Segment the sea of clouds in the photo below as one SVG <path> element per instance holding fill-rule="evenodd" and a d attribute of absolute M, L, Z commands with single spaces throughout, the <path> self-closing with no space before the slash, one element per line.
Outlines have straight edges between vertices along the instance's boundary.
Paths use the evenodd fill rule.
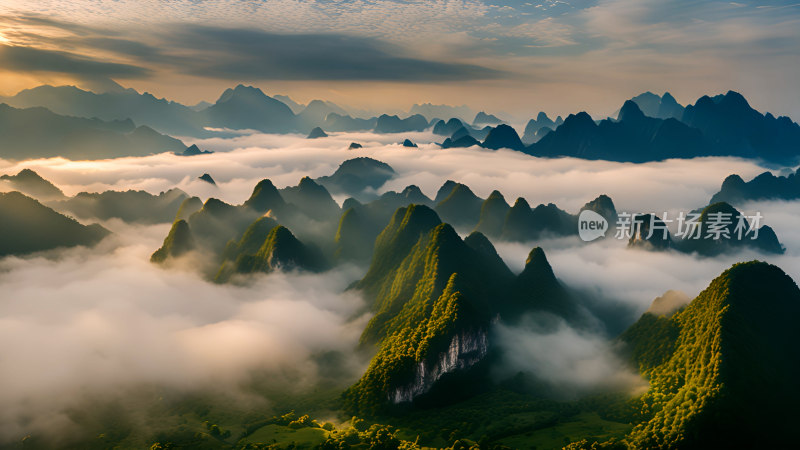
<path fill-rule="evenodd" d="M 0 342 L 7 343 L 0 350 L 0 436 L 15 440 L 23 433 L 70 423 L 65 411 L 89 391 L 111 392 L 141 383 L 188 389 L 216 388 L 233 391 L 255 373 L 270 374 L 276 382 L 295 387 L 312 385 L 323 376 L 314 357 L 327 351 L 350 355 L 369 316 L 363 314 L 364 300 L 345 287 L 362 276 L 364 268 L 344 267 L 322 274 L 278 273 L 258 276 L 248 285 L 214 285 L 187 268 L 175 267 L 168 270 L 149 264 L 149 256 L 161 243 L 170 225 L 132 226 L 115 220 L 102 223 L 115 233 L 94 249 L 76 248 L 31 256 L 0 258 Z M 571 159 L 540 159 L 509 150 L 439 149 L 430 133 L 379 134 L 365 133 L 334 133 L 329 138 L 309 140 L 293 135 L 246 134 L 235 138 L 190 141 L 216 153 L 187 158 L 168 154 L 98 161 L 71 161 L 60 158 L 14 162 L 0 160 L 0 173 L 13 173 L 29 167 L 71 195 L 84 191 L 140 189 L 155 193 L 175 187 L 202 198 L 216 197 L 235 204 L 243 203 L 259 180 L 269 178 L 279 187 L 296 184 L 301 177 L 329 175 L 346 159 L 364 155 L 389 163 L 399 174 L 377 193 L 417 184 L 430 198 L 447 178 L 467 184 L 484 199 L 494 188 L 502 192 L 510 204 L 520 195 L 533 205 L 552 202 L 572 213 L 599 194 L 609 194 L 619 211 L 676 213 L 704 206 L 728 174 L 737 173 L 747 180 L 766 170 L 752 161 L 730 158 L 704 158 L 636 164 Z M 672 288 L 694 297 L 718 274 L 737 261 L 767 259 L 800 281 L 800 202 L 755 202 L 739 207 L 744 213 L 760 212 L 788 250 L 785 255 L 764 255 L 751 251 L 707 259 L 673 252 L 651 252 L 627 249 L 625 240 L 607 239 L 585 244 L 576 237 L 521 243 L 495 242 L 498 251 L 515 273 L 521 271 L 532 246 L 543 247 L 555 272 L 564 283 L 620 310 L 622 322 L 631 323 L 649 307 L 651 300 Z M 563 390 L 642 383 L 614 357 L 607 332 L 573 330 L 565 324 L 546 330 L 523 326 L 496 330 L 513 357 L 507 361 L 514 370 L 530 370 Z M 364 361 L 354 357 L 344 360 L 354 381 L 364 369 Z M 405 137 L 421 144 L 416 150 L 398 145 Z M 218 186 L 196 180 L 203 173 L 211 174 Z M 346 150 L 350 142 L 360 142 L 364 149 Z"/>

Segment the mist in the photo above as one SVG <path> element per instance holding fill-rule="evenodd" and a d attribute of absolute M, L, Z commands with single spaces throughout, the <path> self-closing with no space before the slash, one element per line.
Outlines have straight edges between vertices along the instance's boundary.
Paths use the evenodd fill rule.
<path fill-rule="evenodd" d="M 246 286 L 216 285 L 205 281 L 192 271 L 175 268 L 169 271 L 149 263 L 149 255 L 168 231 L 168 226 L 132 227 L 116 221 L 103 224 L 116 233 L 94 249 L 78 248 L 23 258 L 8 257 L 0 260 L 0 282 L 3 300 L 0 304 L 0 340 L 6 343 L 0 351 L 0 378 L 4 387 L 0 392 L 0 441 L 18 439 L 28 433 L 61 430 L 72 424 L 67 412 L 93 397 L 110 401 L 139 386 L 153 385 L 183 392 L 202 392 L 259 402 L 267 409 L 271 399 L 257 396 L 246 386 L 266 377 L 272 387 L 296 393 L 313 386 L 322 379 L 332 382 L 330 373 L 321 374 L 315 357 L 332 351 L 341 354 L 344 387 L 359 377 L 366 364 L 351 353 L 368 317 L 357 317 L 364 303 L 358 294 L 343 291 L 359 274 L 359 269 L 345 267 L 320 275 L 284 273 L 257 276 Z"/>
<path fill-rule="evenodd" d="M 259 377 L 287 390 L 301 390 L 326 380 L 316 356 L 330 352 L 342 354 L 343 387 L 359 378 L 366 364 L 352 353 L 366 322 L 363 299 L 345 288 L 364 274 L 364 268 L 344 266 L 322 274 L 280 273 L 253 276 L 247 283 L 219 285 L 207 282 L 188 264 L 165 269 L 148 262 L 167 234 L 170 225 L 132 226 L 116 220 L 101 223 L 115 233 L 94 249 L 74 248 L 19 258 L 0 258 L 0 341 L 8 343 L 0 351 L 0 405 L 0 440 L 18 439 L 31 431 L 68 427 L 72 419 L 65 412 L 92 395 L 111 396 L 142 385 L 158 385 L 185 392 L 208 391 L 270 405 L 270 397 L 256 395 L 246 387 Z M 87 162 L 59 158 L 13 162 L 0 160 L 0 173 L 15 173 L 24 168 L 33 169 L 71 196 L 81 191 L 142 189 L 154 193 L 176 187 L 205 199 L 212 196 L 234 204 L 243 203 L 259 180 L 269 178 L 279 187 L 297 184 L 301 177 L 330 175 L 343 160 L 366 155 L 390 164 L 398 173 L 378 193 L 416 184 L 431 198 L 446 179 L 463 182 L 484 199 L 496 188 L 511 202 L 520 195 L 533 205 L 552 202 L 572 213 L 601 193 L 611 196 L 619 212 L 688 211 L 707 204 L 726 176 L 735 172 L 748 179 L 766 170 L 754 162 L 732 158 L 703 158 L 636 164 L 570 159 L 542 159 L 507 150 L 441 149 L 431 142 L 443 139 L 426 132 L 396 134 L 332 133 L 329 138 L 309 140 L 297 135 L 244 134 L 232 139 L 184 140 L 216 153 L 187 158 L 168 154 Z M 708 259 L 674 252 L 655 252 L 627 249 L 626 242 L 614 238 L 585 243 L 573 237 L 519 243 L 493 242 L 512 271 L 520 272 L 532 247 L 541 245 L 558 278 L 581 295 L 588 309 L 611 311 L 617 328 L 632 324 L 658 296 L 676 289 L 693 298 L 732 263 L 760 258 L 777 265 L 800 281 L 800 202 L 752 202 L 737 208 L 746 213 L 760 211 L 788 251 L 783 255 L 765 255 L 749 250 Z M 500 375 L 529 371 L 564 395 L 603 389 L 638 389 L 643 382 L 615 355 L 608 330 L 588 333 L 563 324 L 543 329 L 533 321 L 513 327 L 498 325 L 495 331 L 507 355 Z M 417 149 L 403 148 L 399 143 L 407 137 L 421 146 Z M 196 179 L 203 173 L 212 174 L 217 187 Z M 346 150 L 350 142 L 360 142 L 364 149 Z"/>
<path fill-rule="evenodd" d="M 614 344 L 604 336 L 590 331 L 576 330 L 557 317 L 533 314 L 527 317 L 517 325 L 511 326 L 496 324 L 493 331 L 501 352 L 500 362 L 493 375 L 500 380 L 509 378 L 520 372 L 534 375 L 537 382 L 545 384 L 552 396 L 562 399 L 574 399 L 586 394 L 609 390 L 618 392 L 643 393 L 648 384 L 620 356 Z"/>
<path fill-rule="evenodd" d="M 0 171 L 13 174 L 26 167 L 32 169 L 61 188 L 68 196 L 83 191 L 140 189 L 156 193 L 175 187 L 204 199 L 212 196 L 230 203 L 240 203 L 247 199 L 256 183 L 264 178 L 270 178 L 277 187 L 296 185 L 303 176 L 317 177 L 333 173 L 340 163 L 351 158 L 366 156 L 386 162 L 398 172 L 398 176 L 379 189 L 379 194 L 388 190 L 400 191 L 409 184 L 417 185 L 431 198 L 446 179 L 465 183 L 478 195 L 485 198 L 495 189 L 500 190 L 509 202 L 522 195 L 533 205 L 551 202 L 568 211 L 575 212 L 586 202 L 604 193 L 610 196 L 619 210 L 638 211 L 662 211 L 704 206 L 728 174 L 737 173 L 748 179 L 766 170 L 751 161 L 733 158 L 700 158 L 639 164 L 581 160 L 572 158 L 544 159 L 509 150 L 494 151 L 476 148 L 441 149 L 435 143 L 444 139 L 429 132 L 382 134 L 364 133 L 333 133 L 327 138 L 310 140 L 298 135 L 249 134 L 227 139 L 183 140 L 188 144 L 194 143 L 204 150 L 213 150 L 214 154 L 189 157 L 181 157 L 166 153 L 141 158 L 122 158 L 99 161 L 71 161 L 60 158 L 33 160 L 15 163 L 0 160 Z M 196 178 L 207 172 L 218 182 L 216 187 Z M 420 145 L 419 149 L 404 148 L 400 144 L 406 137 Z M 347 150 L 350 142 L 360 142 L 364 149 Z"/>

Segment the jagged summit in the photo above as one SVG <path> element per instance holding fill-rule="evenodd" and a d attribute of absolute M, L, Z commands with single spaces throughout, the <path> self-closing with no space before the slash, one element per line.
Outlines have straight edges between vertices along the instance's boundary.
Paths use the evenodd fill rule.
<path fill-rule="evenodd" d="M 504 122 L 496 116 L 480 111 L 475 117 L 473 121 L 473 125 L 494 125 L 501 124 Z"/>
<path fill-rule="evenodd" d="M 216 186 L 216 182 L 215 181 L 211 176 L 210 174 L 206 173 L 205 173 L 198 177 L 199 181 L 200 180 L 208 183 L 212 185 Z"/>
<path fill-rule="evenodd" d="M 215 103 L 216 104 L 224 103 L 241 99 L 265 99 L 269 97 L 259 88 L 254 87 L 241 84 L 239 84 L 233 88 L 227 88 L 220 96 Z"/>
<path fill-rule="evenodd" d="M 212 151 L 202 150 L 195 144 L 188 147 L 182 152 L 176 152 L 176 155 L 183 156 L 195 156 L 203 154 L 212 154 Z"/>
<path fill-rule="evenodd" d="M 623 105 L 619 113 L 617 120 L 622 121 L 637 121 L 645 117 L 645 115 L 639 107 L 634 101 L 627 100 Z"/>

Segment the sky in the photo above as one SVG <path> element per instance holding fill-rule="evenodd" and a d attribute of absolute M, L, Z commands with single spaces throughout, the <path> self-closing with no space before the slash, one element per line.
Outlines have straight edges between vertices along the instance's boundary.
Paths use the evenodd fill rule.
<path fill-rule="evenodd" d="M 584 109 L 601 118 L 616 111 L 624 100 L 647 90 L 660 94 L 669 90 L 682 104 L 693 103 L 701 96 L 735 90 L 743 93 L 758 110 L 800 118 L 800 4 L 797 0 L 729 2 L 674 0 L 552 0 L 543 2 L 452 0 L 428 1 L 181 0 L 167 1 L 139 0 L 41 0 L 36 2 L 7 0 L 0 3 L 0 95 L 45 83 L 98 86 L 110 79 L 126 86 L 190 104 L 203 100 L 214 101 L 225 88 L 241 82 L 261 87 L 267 94 L 287 94 L 301 103 L 318 98 L 374 110 L 407 111 L 413 103 L 461 104 L 515 117 L 530 117 L 540 110 L 563 115 Z"/>

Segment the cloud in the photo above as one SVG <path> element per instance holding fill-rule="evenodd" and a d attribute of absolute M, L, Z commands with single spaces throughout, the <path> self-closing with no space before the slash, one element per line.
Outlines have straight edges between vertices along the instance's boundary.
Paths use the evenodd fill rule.
<path fill-rule="evenodd" d="M 562 399 L 574 399 L 586 394 L 603 390 L 625 391 L 642 393 L 647 387 L 647 383 L 624 361 L 619 357 L 618 349 L 604 336 L 573 329 L 564 322 L 553 317 L 529 316 L 517 326 L 496 325 L 493 331 L 501 353 L 500 362 L 493 374 L 499 379 L 506 379 L 520 372 L 534 375 L 537 380 L 546 384 L 551 389 L 550 394 Z"/>
<path fill-rule="evenodd" d="M 630 0 L 517 2 L 454 0 L 400 2 L 387 0 L 335 2 L 281 0 L 268 2 L 225 0 L 159 2 L 154 0 L 46 1 L 1 7 L 6 16 L 17 16 L 17 27 L 4 27 L 2 34 L 14 44 L 91 55 L 100 53 L 125 59 L 159 74 L 136 88 L 174 95 L 176 85 L 193 102 L 210 95 L 200 89 L 219 89 L 226 80 L 270 81 L 296 97 L 309 99 L 328 89 L 362 99 L 385 98 L 383 108 L 407 108 L 409 103 L 431 101 L 456 104 L 467 102 L 477 109 L 502 109 L 531 116 L 540 110 L 564 115 L 582 109 L 607 115 L 619 107 L 621 99 L 647 91 L 669 91 L 684 104 L 709 93 L 733 90 L 745 93 L 757 108 L 778 115 L 797 115 L 800 96 L 795 77 L 800 39 L 800 8 L 792 1 L 761 4 L 725 2 Z M 177 44 L 168 37 L 202 26 L 217 29 L 250 30 L 258 39 L 248 46 L 235 36 L 225 36 L 224 52 Z M 73 38 L 58 39 L 43 47 L 54 29 Z M 393 92 L 388 96 L 386 82 L 403 82 L 411 86 L 391 86 Z M 90 38 L 111 38 L 129 42 L 91 42 Z M 375 81 L 353 86 L 351 80 Z M 357 54 L 374 58 L 374 66 Z M 214 44 L 200 34 L 198 42 Z M 320 47 L 334 50 L 334 55 L 320 51 Z M 146 47 L 162 50 L 160 56 Z M 441 81 L 459 82 L 451 87 Z M 187 80 L 197 88 L 186 88 Z"/>
<path fill-rule="evenodd" d="M 748 179 L 766 170 L 751 161 L 733 158 L 701 158 L 637 164 L 584 160 L 572 158 L 543 159 L 508 150 L 494 151 L 476 148 L 444 150 L 434 143 L 443 139 L 429 132 L 382 134 L 364 133 L 333 133 L 326 139 L 308 140 L 299 135 L 250 134 L 228 139 L 185 139 L 186 145 L 197 143 L 201 149 L 214 150 L 213 154 L 187 158 L 166 154 L 137 158 L 121 158 L 103 161 L 70 161 L 57 158 L 14 163 L 0 161 L 0 170 L 10 174 L 29 167 L 52 181 L 71 196 L 82 190 L 96 191 L 133 188 L 157 193 L 176 186 L 200 197 L 214 196 L 231 203 L 242 203 L 250 194 L 254 185 L 263 178 L 270 178 L 278 186 L 296 185 L 301 177 L 331 175 L 342 161 L 359 156 L 367 156 L 386 162 L 399 173 L 381 189 L 400 191 L 409 184 L 417 184 L 428 196 L 433 196 L 445 180 L 452 179 L 469 185 L 477 195 L 485 198 L 495 189 L 499 189 L 510 203 L 522 196 L 534 205 L 552 202 L 574 214 L 585 203 L 602 194 L 610 195 L 618 210 L 659 212 L 704 206 L 729 174 L 736 173 Z M 194 179 L 207 171 L 217 182 L 217 188 Z M 422 145 L 419 149 L 409 150 L 398 145 L 406 138 Z M 351 142 L 360 142 L 365 148 L 355 152 L 347 149 Z M 92 170 L 88 178 L 83 170 Z"/>
<path fill-rule="evenodd" d="M 216 390 L 229 397 L 254 399 L 245 386 L 262 374 L 279 388 L 314 386 L 323 376 L 318 355 L 333 351 L 345 355 L 342 386 L 359 377 L 363 362 L 350 356 L 367 317 L 357 317 L 364 302 L 344 289 L 363 274 L 363 268 L 347 267 L 319 275 L 275 274 L 256 277 L 251 285 L 238 286 L 209 284 L 190 270 L 159 268 L 148 263 L 149 254 L 159 247 L 170 226 L 133 227 L 114 221 L 103 224 L 116 234 L 95 250 L 77 248 L 45 256 L 0 259 L 0 280 L 4 301 L 0 303 L 0 341 L 15 343 L 0 348 L 0 375 L 5 387 L 0 392 L 0 435 L 16 437 L 33 429 L 54 429 L 74 423 L 66 412 L 94 394 L 128 394 L 139 385 L 157 385 L 184 392 Z M 748 179 L 764 170 L 752 162 L 728 158 L 705 158 L 636 165 L 571 159 L 541 159 L 506 150 L 438 149 L 430 133 L 377 134 L 367 133 L 333 133 L 329 138 L 310 141 L 301 136 L 252 134 L 235 138 L 197 141 L 201 147 L 218 153 L 188 158 L 166 154 L 100 161 L 69 161 L 61 158 L 0 163 L 1 173 L 15 173 L 25 167 L 32 168 L 72 195 L 82 190 L 143 189 L 156 193 L 176 185 L 194 195 L 219 197 L 233 203 L 243 203 L 258 180 L 270 177 L 279 187 L 296 184 L 302 175 L 327 176 L 345 159 L 367 155 L 391 164 L 400 175 L 380 191 L 418 184 L 430 197 L 447 178 L 466 182 L 482 198 L 497 188 L 510 200 L 523 195 L 533 204 L 553 201 L 572 213 L 600 193 L 609 193 L 621 211 L 693 209 L 707 202 L 727 175 L 735 172 Z M 614 311 L 617 316 L 604 319 L 624 328 L 648 308 L 654 298 L 673 288 L 694 297 L 732 263 L 758 258 L 775 264 L 800 281 L 800 202 L 759 202 L 740 206 L 743 212 L 760 211 L 788 249 L 785 256 L 764 255 L 749 251 L 710 259 L 670 252 L 662 253 L 626 249 L 625 242 L 611 239 L 586 244 L 576 237 L 521 243 L 494 242 L 500 254 L 514 271 L 520 271 L 532 246 L 542 246 L 558 278 L 578 292 L 591 311 Z M 506 350 L 506 369 L 530 371 L 553 387 L 557 395 L 607 388 L 637 388 L 639 380 L 615 357 L 607 333 L 578 331 L 556 321 L 545 328 L 534 318 L 518 326 L 496 328 Z M 194 179 L 207 171 L 218 181 L 218 188 Z M 419 149 L 404 149 L 397 143 L 407 137 L 422 144 Z M 352 140 L 364 144 L 362 151 L 345 150 Z"/>
<path fill-rule="evenodd" d="M 345 268 L 321 275 L 279 273 L 257 277 L 250 286 L 218 286 L 203 280 L 189 271 L 164 269 L 150 264 L 147 258 L 168 230 L 166 226 L 132 227 L 115 221 L 104 224 L 116 233 L 94 250 L 79 248 L 23 259 L 10 257 L 0 260 L 0 280 L 4 299 L 0 306 L 0 339 L 9 344 L 0 350 L 2 389 L 0 393 L 0 442 L 20 439 L 28 433 L 56 432 L 76 425 L 69 409 L 80 407 L 90 398 L 135 403 L 127 394 L 144 386 L 157 386 L 179 392 L 217 394 L 252 401 L 263 398 L 253 395 L 247 386 L 260 379 L 270 379 L 270 387 L 288 393 L 301 391 L 322 379 L 345 387 L 363 372 L 363 363 L 352 353 L 367 317 L 353 319 L 363 306 L 361 297 L 343 290 L 358 274 L 358 270 Z M 336 351 L 341 357 L 344 380 L 321 368 L 318 356 Z M 270 408 L 269 397 L 260 408 Z"/>
<path fill-rule="evenodd" d="M 525 257 L 533 245 L 539 245 L 544 249 L 556 275 L 566 284 L 585 293 L 587 300 L 594 302 L 600 301 L 607 306 L 618 306 L 619 314 L 624 315 L 612 321 L 612 325 L 631 323 L 650 307 L 653 300 L 669 290 L 677 290 L 686 293 L 692 299 L 708 286 L 712 280 L 735 263 L 757 259 L 774 264 L 782 269 L 795 280 L 800 280 L 800 230 L 797 225 L 797 218 L 800 213 L 800 202 L 757 202 L 741 205 L 736 209 L 749 214 L 759 212 L 764 216 L 766 224 L 772 227 L 787 250 L 784 255 L 764 254 L 750 249 L 711 258 L 702 258 L 673 251 L 662 252 L 628 249 L 626 240 L 607 239 L 585 244 L 575 238 L 550 239 L 526 243 L 497 243 L 497 250 L 513 271 L 520 271 Z"/>
<path fill-rule="evenodd" d="M 106 34 L 115 34 L 111 30 L 85 25 L 66 20 L 62 20 L 51 15 L 47 15 L 34 12 L 20 12 L 22 13 L 0 15 L 0 21 L 10 24 L 18 24 L 27 28 L 32 27 L 39 27 L 50 28 L 67 32 L 71 34 L 81 35 L 85 35 L 101 33 Z"/>
<path fill-rule="evenodd" d="M 193 26 L 166 36 L 164 40 L 180 47 L 202 51 L 194 61 L 180 67 L 184 73 L 237 80 L 348 80 L 411 81 L 451 81 L 499 78 L 504 74 L 500 71 L 475 65 L 427 60 L 402 55 L 398 47 L 382 43 L 378 40 L 336 33 L 320 34 L 281 34 L 249 29 L 239 29 L 204 26 Z"/>
<path fill-rule="evenodd" d="M 139 78 L 151 76 L 151 71 L 146 68 L 128 64 L 106 62 L 67 52 L 26 47 L 0 45 L 0 65 L 3 70 L 9 71 L 48 72 L 73 75 L 81 77 L 111 77 L 124 79 L 129 78 Z"/>

